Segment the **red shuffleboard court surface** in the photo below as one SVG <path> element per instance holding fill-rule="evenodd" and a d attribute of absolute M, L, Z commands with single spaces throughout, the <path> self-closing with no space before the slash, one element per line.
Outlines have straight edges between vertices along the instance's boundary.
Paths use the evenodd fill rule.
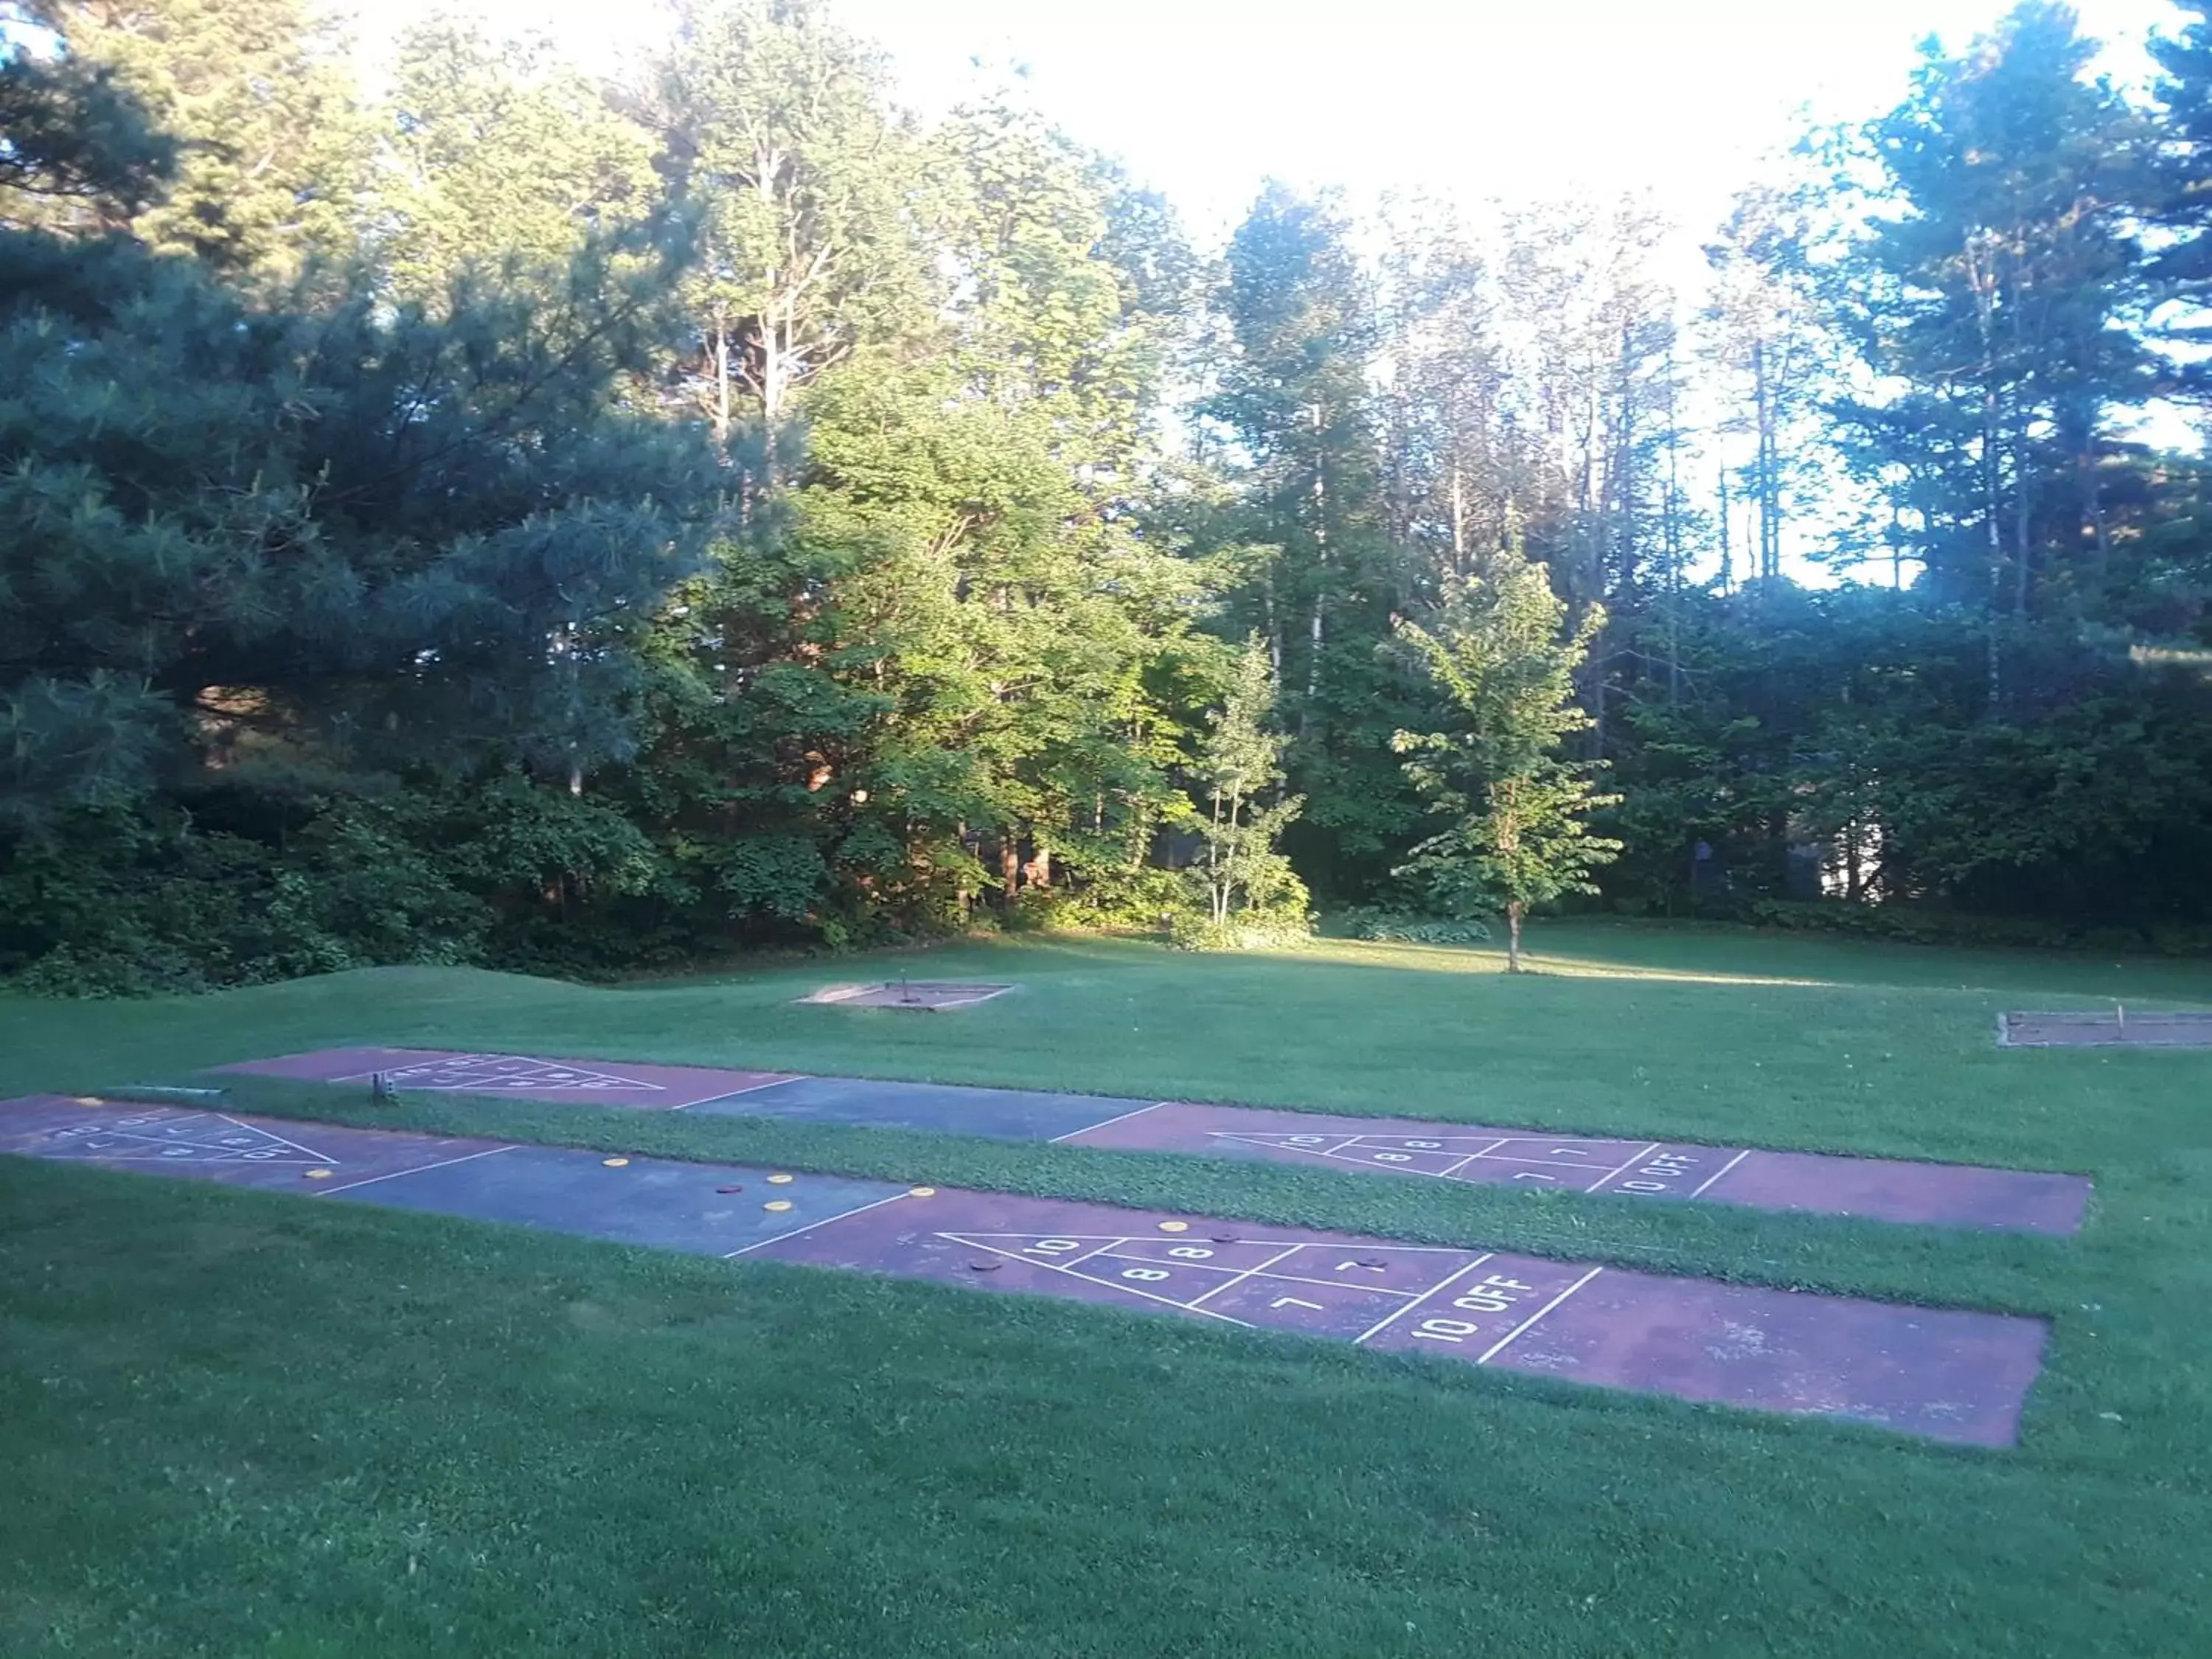
<path fill-rule="evenodd" d="M 1892 1221 L 2065 1234 L 2078 1231 L 2092 1185 L 2086 1176 L 1875 1158 L 1553 1135 L 1527 1130 L 1164 1103 L 1061 1138 L 1066 1144 L 1314 1163 L 1460 1182 L 1660 1198 L 1701 1199 L 1754 1207 L 1850 1215 Z"/>
<path fill-rule="evenodd" d="M 725 1258 L 759 1258 L 1083 1302 L 1457 1360 L 1467 1364 L 1760 1410 L 1847 1419 L 1944 1441 L 1997 1448 L 2015 1443 L 2024 1398 L 2038 1374 L 2047 1333 L 2040 1319 L 1893 1304 L 1500 1254 L 981 1192 L 921 1188 L 551 1147 L 422 1135 L 45 1095 L 0 1103 L 0 1152 L 498 1222 Z"/>
<path fill-rule="evenodd" d="M 589 1101 L 617 1105 L 674 1109 L 793 1079 L 786 1073 L 611 1061 L 550 1059 L 525 1055 L 365 1047 L 323 1050 L 219 1067 L 219 1071 L 334 1083 L 368 1082 L 380 1073 L 395 1090 L 461 1091 L 554 1101 Z"/>

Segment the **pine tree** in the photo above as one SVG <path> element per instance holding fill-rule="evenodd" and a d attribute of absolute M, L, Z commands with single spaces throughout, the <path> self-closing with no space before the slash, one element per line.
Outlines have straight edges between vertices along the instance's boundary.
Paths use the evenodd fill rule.
<path fill-rule="evenodd" d="M 173 139 L 156 130 L 142 100 L 119 81 L 115 70 L 58 49 L 35 50 L 34 35 L 58 36 L 61 7 L 52 0 L 7 0 L 0 5 L 0 42 L 8 47 L 0 60 L 0 226 L 114 233 L 165 189 L 177 169 L 177 148 Z"/>
<path fill-rule="evenodd" d="M 40 0 L 45 21 L 64 40 L 69 58 L 128 91 L 177 147 L 177 164 L 167 191 L 130 218 L 132 232 L 156 251 L 190 253 L 229 270 L 289 282 L 313 263 L 343 262 L 355 253 L 368 161 L 367 135 L 337 39 L 315 23 L 306 0 Z"/>
<path fill-rule="evenodd" d="M 1498 326 L 1496 284 L 1486 258 L 1453 213 L 1428 202 L 1388 204 L 1382 228 L 1387 250 L 1381 261 L 1384 371 L 1381 411 L 1383 488 L 1390 537 L 1409 564 L 1406 596 L 1413 604 L 1433 601 L 1439 577 L 1473 575 L 1490 550 L 1510 541 L 1510 504 L 1525 487 L 1529 459 L 1506 410 L 1510 378 Z"/>
<path fill-rule="evenodd" d="M 541 41 L 495 39 L 476 20 L 430 21 L 410 31 L 399 41 L 392 92 L 380 113 L 386 153 L 376 209 L 378 258 L 392 293 L 409 299 L 441 301 L 462 271 L 558 278 L 587 242 L 605 243 L 647 219 L 661 204 L 650 135 L 613 109 L 599 90 Z"/>
<path fill-rule="evenodd" d="M 672 44 L 635 100 L 635 112 L 657 135 L 659 167 L 677 198 L 697 217 L 701 246 L 684 287 L 698 344 L 682 376 L 694 402 L 725 438 L 749 412 L 767 422 L 771 483 L 779 472 L 779 431 L 801 389 L 865 346 L 896 337 L 919 325 L 931 294 L 920 246 L 918 147 L 909 129 L 888 106 L 885 71 L 877 55 L 836 26 L 820 0 L 689 0 Z"/>
<path fill-rule="evenodd" d="M 453 769 L 520 758 L 566 781 L 627 745 L 633 635 L 644 611 L 684 571 L 716 509 L 715 477 L 694 433 L 623 412 L 619 388 L 652 350 L 660 315 L 650 273 L 625 288 L 598 284 L 580 268 L 558 302 L 479 288 L 437 320 L 366 295 L 307 312 L 252 303 L 190 263 L 18 231 L 0 235 L 0 718 L 9 805 L 33 814 L 60 800 L 112 798 L 203 773 L 277 762 L 338 777 L 415 767 Z"/>
<path fill-rule="evenodd" d="M 1830 300 L 1877 386 L 1898 386 L 1842 404 L 1847 459 L 1899 509 L 1898 523 L 1941 596 L 1978 609 L 1986 619 L 1988 708 L 2003 707 L 2001 641 L 2038 615 L 2039 598 L 2095 586 L 2109 549 L 2104 484 L 2115 411 L 2147 387 L 2143 346 L 2120 322 L 2133 297 L 2136 252 L 2127 216 L 2139 185 L 2140 125 L 2111 86 L 2087 77 L 2093 51 L 2065 6 L 2027 0 L 1960 58 L 1929 57 L 1907 100 L 1870 128 L 1866 141 L 1899 209 L 1876 219 L 1829 273 Z"/>
<path fill-rule="evenodd" d="M 1215 302 L 1222 337 L 1211 392 L 1198 412 L 1226 439 L 1220 447 L 1241 507 L 1218 528 L 1243 566 L 1224 614 L 1229 629 L 1258 631 L 1268 642 L 1281 690 L 1292 784 L 1310 805 L 1292 834 L 1294 849 L 1318 889 L 1337 897 L 1358 894 L 1385 876 L 1391 854 L 1418 823 L 1418 812 L 1387 752 L 1390 732 L 1416 716 L 1407 677 L 1376 651 L 1417 580 L 1389 537 L 1372 374 L 1383 339 L 1376 284 L 1352 248 L 1353 228 L 1334 198 L 1308 198 L 1271 183 L 1232 238 Z"/>
<path fill-rule="evenodd" d="M 1269 728 L 1276 697 L 1273 666 L 1265 641 L 1255 635 L 1237 653 L 1220 708 L 1210 714 L 1190 772 L 1201 797 L 1196 827 L 1205 849 L 1190 878 L 1206 905 L 1210 938 L 1224 939 L 1239 923 L 1303 926 L 1306 892 L 1277 842 L 1304 807 L 1299 797 L 1281 794 L 1284 738 Z"/>
<path fill-rule="evenodd" d="M 2185 2 L 2178 8 L 2189 21 L 2175 33 L 2154 37 L 2148 48 L 2164 74 L 2154 90 L 2160 106 L 2155 160 L 2145 176 L 2145 217 L 2172 240 L 2148 262 L 2146 272 L 2156 302 L 2179 302 L 2179 315 L 2167 319 L 2159 331 L 2186 351 L 2168 372 L 2176 387 L 2200 401 L 2212 399 L 2212 371 L 2194 349 L 2212 337 L 2205 307 L 2212 295 L 2212 6 Z"/>
<path fill-rule="evenodd" d="M 787 536 L 733 539 L 664 629 L 669 659 L 687 664 L 685 714 L 664 733 L 665 762 L 689 778 L 737 780 L 746 814 L 725 813 L 725 828 L 790 834 L 794 804 L 809 801 L 825 908 L 842 927 L 951 918 L 992 889 L 1004 909 L 1058 905 L 1078 890 L 1099 907 L 1145 884 L 1153 830 L 1177 798 L 1170 777 L 1183 732 L 1172 697 L 1208 653 L 1190 642 L 1197 573 L 1141 529 L 1158 380 L 1158 289 L 1179 259 L 1171 230 L 1155 216 L 1130 226 L 1128 194 L 1096 160 L 1016 110 L 964 111 L 937 137 L 933 222 L 943 266 L 959 274 L 952 301 L 901 334 L 821 369 L 805 390 L 808 449 L 783 446 L 787 494 L 765 509 Z"/>
<path fill-rule="evenodd" d="M 1405 623 L 1400 635 L 1450 704 L 1454 719 L 1443 729 L 1395 736 L 1407 775 L 1447 827 L 1416 845 L 1399 874 L 1421 881 L 1445 915 L 1458 917 L 1499 908 L 1508 919 L 1510 971 L 1521 971 L 1522 923 L 1528 912 L 1568 893 L 1595 891 L 1590 875 L 1619 854 L 1620 842 L 1589 834 L 1587 814 L 1614 800 L 1595 793 L 1591 764 L 1571 762 L 1560 752 L 1565 738 L 1589 726 L 1589 718 L 1573 702 L 1575 674 L 1605 617 L 1594 607 L 1571 629 L 1544 568 L 1516 552 L 1499 556 L 1484 578 L 1451 586 L 1428 626 Z"/>
<path fill-rule="evenodd" d="M 1715 280 L 1701 320 L 1706 360 L 1720 377 L 1732 409 L 1719 428 L 1723 437 L 1751 440 L 1752 458 L 1737 469 L 1737 498 L 1750 504 L 1755 534 L 1753 568 L 1759 580 L 1774 581 L 1783 574 L 1785 526 L 1802 496 L 1818 496 L 1811 464 L 1817 447 L 1809 429 L 1827 342 L 1820 331 L 1807 260 L 1810 231 L 1806 204 L 1771 186 L 1746 191 L 1705 254 Z"/>

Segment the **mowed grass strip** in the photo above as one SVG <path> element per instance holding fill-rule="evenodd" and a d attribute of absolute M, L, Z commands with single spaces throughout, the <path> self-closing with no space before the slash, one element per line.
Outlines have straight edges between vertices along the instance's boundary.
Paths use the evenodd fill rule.
<path fill-rule="evenodd" d="M 1511 980 L 1493 952 L 1322 942 L 1309 951 L 1248 957 L 1184 956 L 1139 941 L 1043 939 L 775 967 L 697 980 L 603 988 L 461 969 L 374 969 L 198 998 L 121 1004 L 0 1003 L 0 1077 L 9 1087 L 94 1087 L 348 1042 L 507 1051 L 1291 1106 L 1617 1134 L 2064 1169 L 2100 1155 L 2091 1126 L 2124 1134 L 2155 1121 L 2173 1082 L 2206 1075 L 2208 1054 L 1998 1050 L 1993 1040 L 2000 1012 L 2028 1005 L 2212 1006 L 2212 968 L 2202 963 L 1979 955 L 1714 933 L 1586 926 L 1547 929 L 1544 973 Z M 824 983 L 897 975 L 1016 981 L 1017 993 L 943 1014 L 795 1004 Z"/>
<path fill-rule="evenodd" d="M 2079 1443 L 2000 1455 L 1953 1452 L 1843 1427 L 1765 1420 L 1104 1310 L 752 1264 L 743 1268 L 449 1221 L 0 1160 L 8 1436 L 0 1651 L 911 1655 L 1787 1653 L 2187 1652 L 2202 1497 Z"/>
<path fill-rule="evenodd" d="M 799 966 L 615 991 L 451 970 L 387 970 L 175 1003 L 0 1006 L 0 1093 L 175 1079 L 208 1064 L 353 1041 L 695 1062 L 1204 1098 L 2085 1170 L 2100 1186 L 2087 1231 L 2072 1242 L 1970 1235 L 1691 1206 L 1501 1193 L 1340 1172 L 769 1123 L 411 1096 L 398 1109 L 423 1127 L 1054 1192 L 2051 1314 L 2055 1340 L 2018 1450 L 1962 1452 L 1833 1424 L 1714 1411 L 1120 1311 L 748 1263 L 724 1265 L 425 1216 L 0 1159 L 0 1653 L 1158 1654 L 2180 1654 L 2206 1648 L 2212 1417 L 2209 1055 L 1997 1051 L 2001 1008 L 2212 1001 L 2201 968 L 1902 951 L 1652 930 L 1554 928 L 1544 939 L 1558 975 L 1507 981 L 1482 954 L 1342 945 L 1262 960 L 1176 958 L 1133 943 L 1042 940 L 904 958 L 917 974 L 1020 981 L 1018 996 L 944 1016 L 788 1006 L 815 984 L 896 974 L 898 960 Z"/>

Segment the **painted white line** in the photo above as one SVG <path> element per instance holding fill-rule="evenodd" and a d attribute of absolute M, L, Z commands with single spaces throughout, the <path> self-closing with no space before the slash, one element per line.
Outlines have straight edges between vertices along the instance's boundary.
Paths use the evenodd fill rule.
<path fill-rule="evenodd" d="M 1737 1153 L 1729 1163 L 1694 1189 L 1689 1195 L 1693 1198 L 1701 1195 L 1709 1188 L 1750 1155 L 1750 1148 Z"/>
<path fill-rule="evenodd" d="M 938 1237 L 969 1248 L 982 1249 L 1018 1261 L 1030 1261 L 1036 1265 L 1051 1265 L 1068 1268 L 1112 1251 L 1116 1246 L 1138 1242 L 1130 1238 L 1120 1237 L 1093 1243 L 1091 1248 L 1076 1255 L 1036 1255 L 1026 1253 L 1036 1247 L 1016 1249 L 988 1243 L 969 1235 L 939 1232 Z M 1066 1239 L 1066 1235 L 1036 1235 L 1040 1237 Z M 1123 1258 L 1148 1261 L 1144 1258 Z"/>
<path fill-rule="evenodd" d="M 1353 1288 L 1364 1293 L 1398 1297 L 1413 1297 L 1422 1293 L 1382 1285 L 1366 1285 L 1346 1279 L 1325 1279 L 1297 1274 L 1270 1272 L 1256 1267 L 1239 1276 L 1243 1277 L 1256 1275 L 1273 1282 L 1310 1285 L 1332 1288 Z M 1164 1258 L 1118 1254 L 1110 1249 L 1099 1253 L 1116 1259 L 1148 1266 L 1168 1265 Z M 1277 1260 L 1306 1246 L 1298 1245 L 1273 1259 Z M 1204 1267 L 1204 1263 L 1187 1263 L 1188 1266 Z"/>
<path fill-rule="evenodd" d="M 1130 1120 L 1170 1103 L 1166 1102 L 1153 1102 L 1144 1106 L 1094 1124 L 1088 1125 L 1052 1138 L 1048 1144 L 1056 1144 Z"/>
<path fill-rule="evenodd" d="M 1208 1135 L 1212 1139 L 1245 1145 L 1268 1151 L 1286 1151 L 1324 1158 L 1333 1157 L 1358 1140 L 1359 1136 L 1340 1134 L 1328 1146 L 1293 1144 L 1290 1139 L 1278 1140 L 1261 1138 L 1268 1134 L 1286 1134 L 1290 1132 L 1260 1132 L 1211 1131 Z M 1322 1136 L 1312 1136 L 1317 1141 L 1327 1138 Z"/>
<path fill-rule="evenodd" d="M 911 1196 L 911 1193 L 902 1191 L 792 1230 L 726 1253 L 721 1259 L 728 1260 L 815 1230 L 818 1228 Z"/>
<path fill-rule="evenodd" d="M 1108 1243 L 1101 1244 L 1077 1256 L 1064 1259 L 1055 1258 L 1052 1265 L 1070 1267 L 1089 1261 L 1095 1257 L 1110 1254 L 1118 1245 L 1135 1242 L 1128 1239 L 1117 1239 Z M 1015 1259 L 1030 1260 L 1034 1259 L 1025 1255 L 1018 1255 Z"/>
<path fill-rule="evenodd" d="M 672 1111 L 679 1111 L 702 1105 L 710 1104 L 800 1081 L 813 1080 L 804 1075 L 788 1075 L 775 1077 L 763 1082 L 725 1092 L 675 1104 L 668 1109 Z"/>
<path fill-rule="evenodd" d="M 1240 1139 L 1249 1144 L 1289 1150 L 1321 1158 L 1332 1158 L 1357 1145 L 1361 1137 L 1356 1134 L 1342 1136 L 1326 1146 L 1321 1146 L 1265 1141 L 1231 1133 L 1224 1135 L 1224 1139 Z"/>
<path fill-rule="evenodd" d="M 247 1133 L 263 1134 L 288 1146 L 318 1162 L 331 1163 L 338 1161 L 301 1144 L 278 1134 L 257 1124 L 249 1124 L 227 1114 L 222 1114 L 222 1120 Z"/>
<path fill-rule="evenodd" d="M 613 1088 L 632 1088 L 666 1093 L 667 1085 L 623 1077 L 597 1069 L 599 1066 L 646 1062 L 568 1062 L 522 1054 L 483 1053 L 461 1054 L 324 1079 L 301 1079 L 293 1080 L 339 1083 L 370 1080 L 380 1074 L 393 1079 L 397 1086 L 427 1091 L 465 1092 L 495 1094 L 532 1087 L 568 1090 L 577 1093 Z M 527 1079 L 520 1083 L 509 1082 L 496 1073 L 490 1080 L 477 1079 L 458 1083 L 410 1081 L 413 1075 L 520 1061 L 524 1065 L 592 1079 L 573 1085 Z M 435 1052 L 392 1050 L 397 1054 Z"/>
<path fill-rule="evenodd" d="M 1364 1344 L 1431 1297 L 1438 1293 L 1493 1258 L 1495 1254 L 1486 1251 L 1415 1297 L 1404 1306 L 1395 1310 L 1352 1340 L 1354 1346 Z"/>
<path fill-rule="evenodd" d="M 391 1171 L 385 1174 L 319 1189 L 313 1195 L 325 1197 L 373 1184 L 468 1162 L 500 1153 L 520 1149 L 520 1146 L 509 1145 L 489 1148 L 405 1170 Z"/>
<path fill-rule="evenodd" d="M 1504 1145 L 1510 1137 L 1501 1137 L 1475 1152 L 1468 1155 L 1444 1170 L 1435 1172 L 1437 1178 L 1452 1178 L 1468 1164 L 1495 1151 L 1497 1147 Z"/>
<path fill-rule="evenodd" d="M 1616 1168 L 1608 1171 L 1596 1182 L 1584 1189 L 1585 1193 L 1595 1193 L 1611 1181 L 1653 1155 L 1666 1143 L 1650 1143 L 1632 1157 Z"/>
<path fill-rule="evenodd" d="M 1494 1357 L 1603 1272 L 1602 1267 L 1593 1267 L 1579 1279 L 1556 1296 L 1542 1308 L 1476 1358 L 1476 1364 L 1486 1364 Z"/>
<path fill-rule="evenodd" d="M 1012 1247 L 988 1242 L 994 1235 L 977 1236 L 939 1231 L 936 1237 L 967 1248 L 981 1249 L 1014 1260 L 1066 1267 L 1086 1262 L 1120 1246 L 1141 1241 L 1125 1237 L 1101 1239 L 1095 1236 L 1060 1234 L 1015 1235 L 1054 1242 L 1091 1243 L 1091 1248 L 1075 1255 L 1030 1254 L 1037 1246 Z"/>
<path fill-rule="evenodd" d="M 1189 1305 L 1194 1307 L 1222 1291 L 1244 1282 L 1270 1266 L 1304 1247 L 1301 1245 L 1292 1245 L 1264 1260 L 1255 1267 L 1241 1272 L 1194 1299 Z"/>
<path fill-rule="evenodd" d="M 481 1060 L 492 1057 L 481 1055 L 459 1055 L 450 1061 L 436 1062 L 417 1059 L 410 1060 L 405 1066 L 381 1067 L 364 1073 L 336 1075 L 326 1078 L 286 1077 L 285 1080 L 335 1083 L 368 1081 L 377 1074 L 379 1070 L 387 1073 L 396 1070 L 416 1070 L 433 1064 Z M 383 1052 L 412 1055 L 419 1055 L 435 1052 L 401 1049 Z M 307 1058 L 309 1054 L 287 1058 Z M 260 1075 L 283 1075 L 272 1073 L 260 1073 Z"/>
<path fill-rule="evenodd" d="M 1002 1247 L 980 1244 L 954 1234 L 939 1233 L 939 1237 L 984 1249 L 1018 1261 L 1064 1273 L 1077 1280 L 1235 1325 L 1251 1328 L 1251 1323 L 1216 1311 L 1139 1289 L 1130 1285 L 1072 1272 L 1072 1264 L 1041 1260 Z M 1076 1260 L 1085 1261 L 1111 1247 L 1104 1246 Z M 1136 1241 L 1119 1238 L 1112 1243 L 1128 1243 Z"/>

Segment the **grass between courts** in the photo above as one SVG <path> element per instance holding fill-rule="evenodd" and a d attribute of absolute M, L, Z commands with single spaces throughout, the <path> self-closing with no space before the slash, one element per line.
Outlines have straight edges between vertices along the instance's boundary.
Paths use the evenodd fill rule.
<path fill-rule="evenodd" d="M 2051 1316 L 2053 1347 L 2017 1451 L 1960 1452 L 1824 1422 L 1760 1418 L 1119 1311 L 756 1264 L 729 1266 L 449 1220 L 0 1158 L 0 1653 L 987 1655 L 2179 1654 L 2212 1647 L 2204 1536 L 2212 1520 L 2212 1054 L 1996 1049 L 2002 1007 L 2212 1003 L 2203 966 L 1938 951 L 1705 932 L 1563 926 L 1546 930 L 1547 975 L 1507 980 L 1490 953 L 1333 944 L 1282 957 L 1182 957 L 1131 942 L 1038 939 L 598 990 L 462 970 L 382 970 L 177 1002 L 0 1005 L 0 1094 L 184 1079 L 203 1065 L 348 1042 L 500 1049 L 1206 1098 L 2088 1171 L 2099 1193 L 2080 1239 L 2015 1237 L 949 1137 L 422 1095 L 374 1109 L 358 1091 L 241 1081 L 240 1106 L 371 1122 L 1123 1201 Z M 898 973 L 1019 981 L 1018 995 L 943 1016 L 788 1006 L 807 988 Z"/>

